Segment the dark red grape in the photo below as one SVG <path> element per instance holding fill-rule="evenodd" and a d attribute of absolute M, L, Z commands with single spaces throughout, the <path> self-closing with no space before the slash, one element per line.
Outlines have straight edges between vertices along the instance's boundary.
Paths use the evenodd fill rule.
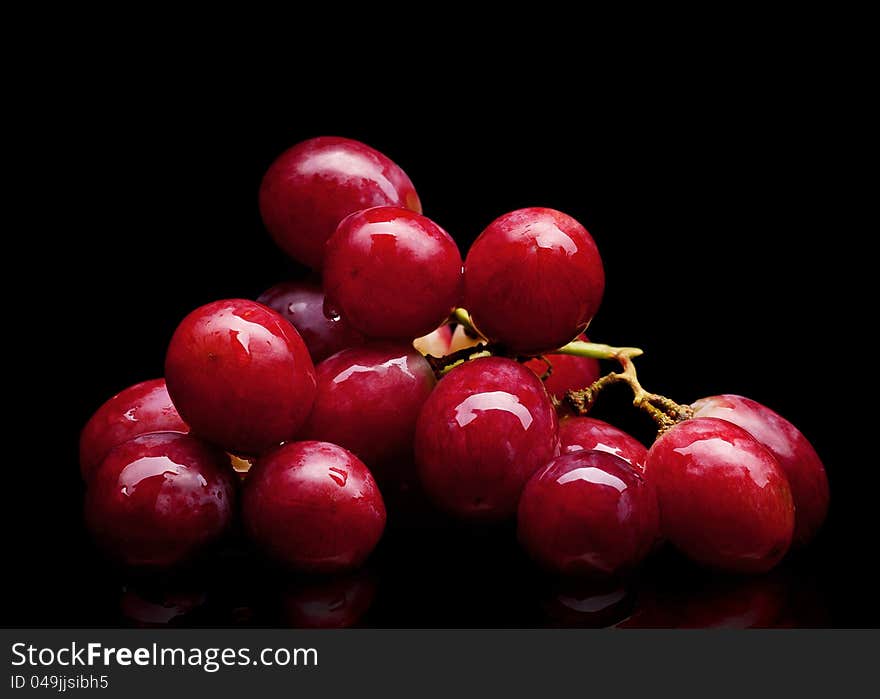
<path fill-rule="evenodd" d="M 522 354 L 538 354 L 559 348 L 583 332 L 599 308 L 604 289 L 604 271 L 596 244 L 583 226 L 565 213 L 545 208 L 527 208 L 508 213 L 493 221 L 473 243 L 465 261 L 464 284 L 465 305 L 475 325 L 484 336 Z"/>
<path fill-rule="evenodd" d="M 280 313 L 295 327 L 305 343 L 312 359 L 316 363 L 343 349 L 363 344 L 364 338 L 342 318 L 330 319 L 324 312 L 325 295 L 320 286 L 308 281 L 291 281 L 277 284 L 263 293 L 257 300 Z"/>
<path fill-rule="evenodd" d="M 318 137 L 297 144 L 280 155 L 265 174 L 260 188 L 259 205 L 264 224 L 278 245 L 291 257 L 315 269 L 320 269 L 324 260 L 325 243 L 335 231 L 339 222 L 351 213 L 374 206 L 400 206 L 421 213 L 419 198 L 410 180 L 401 168 L 381 153 L 358 141 L 336 137 Z"/>
<path fill-rule="evenodd" d="M 794 509 L 789 485 L 775 457 L 743 429 L 725 420 L 702 417 L 679 423 L 661 436 L 649 450 L 645 471 L 646 477 L 657 489 L 661 513 L 661 530 L 664 536 L 693 561 L 721 569 L 740 572 L 762 572 L 768 570 L 781 560 L 790 546 L 794 525 Z"/>
<path fill-rule="evenodd" d="M 326 246 L 323 281 L 327 296 L 327 305 L 332 315 L 338 314 L 366 336 L 375 338 L 412 340 L 432 331 L 448 317 L 460 300 L 461 292 L 462 262 L 457 246 L 449 234 L 429 219 L 410 210 L 397 207 L 376 207 L 352 214 L 342 221 Z"/>
<path fill-rule="evenodd" d="M 825 519 L 829 503 L 829 490 L 826 472 L 821 460 L 810 443 L 798 429 L 783 417 L 760 403 L 741 396 L 727 394 L 700 399 L 693 405 L 696 417 L 714 417 L 724 419 L 743 428 L 773 453 L 789 482 L 795 507 L 795 528 L 792 545 L 805 545 L 815 536 Z"/>
<path fill-rule="evenodd" d="M 177 412 L 168 394 L 165 380 L 160 378 L 139 383 L 125 389 L 108 400 L 95 412 L 86 424 L 81 434 L 79 446 L 80 467 L 83 478 L 87 479 L 113 447 L 140 434 L 165 431 L 187 433 L 189 428 Z"/>
<path fill-rule="evenodd" d="M 543 382 L 549 393 L 559 401 L 563 401 L 567 391 L 583 389 L 589 386 L 600 377 L 600 368 L 599 361 L 592 358 L 554 353 L 543 354 L 543 359 L 536 358 L 525 362 L 526 366 L 533 370 L 538 376 L 544 376 L 548 371 L 548 362 L 553 369 Z M 568 412 L 567 405 L 563 402 L 560 407 L 564 412 Z M 577 339 L 585 341 L 589 341 L 586 336 L 582 335 Z"/>
<path fill-rule="evenodd" d="M 591 450 L 607 452 L 621 458 L 641 472 L 644 472 L 647 455 L 646 447 L 630 435 L 616 427 L 600 420 L 588 417 L 572 417 L 561 421 L 559 431 L 562 454 L 585 450 Z"/>
<path fill-rule="evenodd" d="M 190 436 L 176 433 L 155 433 L 138 436 L 115 447 L 92 474 L 89 480 L 85 504 L 86 522 L 96 541 L 110 556 L 127 565 L 139 567 L 168 567 L 183 562 L 220 537 L 228 527 L 233 517 L 235 490 L 232 472 L 226 454 Z"/>
<path fill-rule="evenodd" d="M 385 525 L 386 513 L 381 494 L 369 470 L 355 455 L 339 446 L 323 442 L 305 441 L 286 444 L 260 458 L 245 480 L 242 511 L 246 531 L 255 543 L 270 556 L 288 567 L 306 572 L 333 573 L 354 569 L 363 563 L 379 541 Z"/>
<path fill-rule="evenodd" d="M 296 330 L 277 312 L 254 301 L 233 299 L 214 302 L 196 309 L 181 322 L 173 336 L 167 351 L 165 369 L 169 392 L 178 410 L 197 435 L 236 454 L 253 455 L 294 436 L 308 416 L 316 391 L 315 370 L 305 345 Z"/>
<path fill-rule="evenodd" d="M 410 345 L 377 344 L 343 350 L 317 365 L 317 394 L 312 411 L 300 435 L 303 439 L 326 441 L 343 446 L 364 461 L 377 475 L 382 483 L 383 466 L 398 461 L 410 459 L 416 422 L 420 410 L 435 384 L 434 374 L 426 360 Z"/>
<path fill-rule="evenodd" d="M 444 509 L 462 518 L 502 519 L 513 515 L 523 487 L 532 473 L 559 453 L 556 412 L 545 389 L 533 372 L 512 360 L 494 357 L 486 357 L 467 362 L 453 369 L 439 382 L 422 409 L 416 428 L 415 451 L 420 479 L 428 496 Z"/>
<path fill-rule="evenodd" d="M 618 456 L 598 451 L 579 451 L 557 457 L 533 475 L 523 490 L 518 512 L 518 536 L 526 551 L 543 567 L 558 574 L 591 577 L 612 577 L 632 571 L 648 554 L 659 535 L 659 518 L 656 492 L 639 472 Z"/>

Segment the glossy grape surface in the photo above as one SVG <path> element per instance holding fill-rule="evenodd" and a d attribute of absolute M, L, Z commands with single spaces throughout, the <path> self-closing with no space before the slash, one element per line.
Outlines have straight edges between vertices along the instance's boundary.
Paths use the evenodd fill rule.
<path fill-rule="evenodd" d="M 645 476 L 656 487 L 661 510 L 661 530 L 664 536 L 693 561 L 716 568 L 739 572 L 762 572 L 768 570 L 781 560 L 790 546 L 794 525 L 794 508 L 789 485 L 775 457 L 746 431 L 732 423 L 715 418 L 700 417 L 680 423 L 658 438 L 648 453 Z"/>
<path fill-rule="evenodd" d="M 475 325 L 484 336 L 522 354 L 538 354 L 556 349 L 572 340 L 584 331 L 598 309 L 604 292 L 604 271 L 596 244 L 585 228 L 573 218 L 556 210 L 544 208 L 527 208 L 508 213 L 493 221 L 474 242 L 465 260 L 464 301 Z"/>
<path fill-rule="evenodd" d="M 325 295 L 320 286 L 310 281 L 291 281 L 280 283 L 272 287 L 259 296 L 257 300 L 280 313 L 294 326 L 304 342 L 314 363 L 318 363 L 327 357 L 343 349 L 363 344 L 365 338 L 340 317 L 333 321 L 325 315 L 324 309 Z"/>
<path fill-rule="evenodd" d="M 355 454 L 381 477 L 387 464 L 411 458 L 416 420 L 435 383 L 434 375 L 426 360 L 410 345 L 376 344 L 343 350 L 317 365 L 317 396 L 311 413 L 300 434 L 301 438 L 330 442 L 344 447 Z"/>
<path fill-rule="evenodd" d="M 326 242 L 335 231 L 338 224 L 351 213 L 375 206 L 398 206 L 421 212 L 421 204 L 412 183 L 403 170 L 383 154 L 358 141 L 336 137 L 318 137 L 297 144 L 280 155 L 265 173 L 259 193 L 259 207 L 265 225 L 277 244 L 292 258 L 318 270 L 323 264 Z"/>
<path fill-rule="evenodd" d="M 640 473 L 622 459 L 606 452 L 578 451 L 557 457 L 533 475 L 523 491 L 518 510 L 518 536 L 526 551 L 539 563 L 550 571 L 563 575 L 594 577 L 610 577 L 626 573 L 636 567 L 648 554 L 658 536 L 659 520 L 656 492 Z"/>
<path fill-rule="evenodd" d="M 475 359 L 457 367 L 441 379 L 423 407 L 416 428 L 415 453 L 421 481 L 428 496 L 444 509 L 459 517 L 469 519 L 501 519 L 514 515 L 522 488 L 533 473 L 559 453 L 556 413 L 545 389 L 533 372 L 512 360 L 494 357 Z"/>
<path fill-rule="evenodd" d="M 461 295 L 462 261 L 456 244 L 449 234 L 428 218 L 407 209 L 396 207 L 377 207 L 354 213 L 344 219 L 327 243 L 323 279 L 328 307 L 365 335 L 372 338 L 413 340 L 432 331 L 445 320 L 459 303 Z"/>
<path fill-rule="evenodd" d="M 175 405 L 195 434 L 235 454 L 254 455 L 293 437 L 305 421 L 314 400 L 316 387 L 315 370 L 305 345 L 294 327 L 274 310 L 253 301 L 234 299 L 214 302 L 196 309 L 181 322 L 173 336 L 166 355 L 165 373 L 169 392 Z"/>
<path fill-rule="evenodd" d="M 177 433 L 153 433 L 136 437 L 115 447 L 92 474 L 86 495 L 85 514 L 87 524 L 98 545 L 115 559 L 129 566 L 165 568 L 184 562 L 223 534 L 232 521 L 235 495 L 233 476 L 226 454 L 191 436 Z"/>
<path fill-rule="evenodd" d="M 82 477 L 87 479 L 113 447 L 140 434 L 165 431 L 187 433 L 189 428 L 177 412 L 168 394 L 165 380 L 160 378 L 139 383 L 125 389 L 108 400 L 95 412 L 86 424 L 80 436 L 79 454 Z"/>
<path fill-rule="evenodd" d="M 816 535 L 827 515 L 830 495 L 827 477 L 824 466 L 812 445 L 796 427 L 783 417 L 760 403 L 741 396 L 726 394 L 701 399 L 693 405 L 696 417 L 714 417 L 724 419 L 743 428 L 774 454 L 790 485 L 795 507 L 795 528 L 793 544 L 802 546 L 807 543 Z"/>
<path fill-rule="evenodd" d="M 644 472 L 647 455 L 647 448 L 637 440 L 622 430 L 601 420 L 588 417 L 571 417 L 561 421 L 559 431 L 562 454 L 585 450 L 593 450 L 606 452 L 619 457 L 641 472 Z"/>
<path fill-rule="evenodd" d="M 268 555 L 287 567 L 310 573 L 333 573 L 351 570 L 362 564 L 377 544 L 385 526 L 386 514 L 383 499 L 369 470 L 356 456 L 341 447 L 323 441 L 290 442 L 260 458 L 245 480 L 242 511 L 245 528 L 252 540 Z"/>

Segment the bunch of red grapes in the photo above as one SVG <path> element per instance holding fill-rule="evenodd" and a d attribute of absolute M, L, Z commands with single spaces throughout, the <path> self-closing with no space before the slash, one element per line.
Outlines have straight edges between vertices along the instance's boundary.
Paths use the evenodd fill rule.
<path fill-rule="evenodd" d="M 601 304 L 605 276 L 597 246 L 588 231 L 572 217 L 548 208 L 525 208 L 496 218 L 477 238 L 464 260 L 449 233 L 423 214 L 413 183 L 393 161 L 363 143 L 341 138 L 317 138 L 295 145 L 276 160 L 263 178 L 259 204 L 266 227 L 282 250 L 319 273 L 321 281 L 281 282 L 256 300 L 228 299 L 203 305 L 184 318 L 169 341 L 164 377 L 132 386 L 107 401 L 87 423 L 80 442 L 81 473 L 87 482 L 86 521 L 97 542 L 114 559 L 135 567 L 170 567 L 189 560 L 225 535 L 239 512 L 245 534 L 266 555 L 289 569 L 313 573 L 335 573 L 359 567 L 376 547 L 386 526 L 386 495 L 417 487 L 450 517 L 488 522 L 516 518 L 520 544 L 537 563 L 560 576 L 613 577 L 628 574 L 664 542 L 703 565 L 736 572 L 764 572 L 815 535 L 826 515 L 829 496 L 825 469 L 810 443 L 791 423 L 760 403 L 735 395 L 712 396 L 686 407 L 642 390 L 634 378 L 630 352 L 588 342 L 582 335 Z M 584 416 L 604 383 L 630 382 L 638 404 L 657 420 L 660 435 L 649 449 L 615 426 Z M 600 378 L 598 358 L 622 361 L 626 371 Z"/>

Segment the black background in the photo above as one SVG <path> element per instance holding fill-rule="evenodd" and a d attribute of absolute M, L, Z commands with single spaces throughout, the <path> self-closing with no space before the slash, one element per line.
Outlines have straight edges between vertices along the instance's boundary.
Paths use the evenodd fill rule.
<path fill-rule="evenodd" d="M 577 217 L 592 233 L 604 258 L 607 280 L 605 299 L 589 333 L 595 341 L 643 347 L 639 376 L 648 388 L 684 402 L 723 391 L 745 394 L 778 410 L 801 428 L 823 457 L 831 480 L 832 513 L 818 541 L 784 569 L 791 597 L 808 587 L 806 625 L 870 626 L 877 624 L 876 579 L 868 568 L 877 551 L 873 491 L 877 458 L 861 397 L 872 381 L 867 350 L 857 335 L 870 319 L 863 316 L 866 259 L 859 237 L 871 234 L 850 212 L 859 195 L 845 159 L 858 147 L 851 141 L 849 91 L 837 74 L 806 58 L 745 66 L 735 61 L 658 67 L 651 62 L 612 80 L 525 73 L 508 84 L 494 68 L 478 76 L 478 91 L 458 92 L 450 76 L 424 76 L 418 87 L 405 79 L 353 89 L 333 81 L 306 85 L 293 75 L 263 91 L 244 80 L 203 80 L 201 75 L 144 71 L 123 81 L 71 74 L 58 82 L 32 146 L 36 168 L 27 172 L 29 224 L 16 233 L 38 247 L 21 298 L 10 311 L 27 329 L 11 343 L 20 360 L 7 369 L 27 384 L 12 406 L 24 419 L 13 435 L 7 466 L 17 477 L 8 494 L 10 548 L 4 623 L 28 625 L 114 625 L 125 623 L 118 607 L 122 586 L 173 587 L 177 582 L 135 581 L 101 563 L 82 529 L 77 440 L 82 424 L 106 398 L 132 383 L 161 375 L 165 346 L 178 321 L 195 306 L 223 297 L 254 297 L 273 283 L 302 272 L 275 248 L 258 218 L 257 193 L 262 173 L 283 149 L 313 135 L 342 135 L 365 141 L 401 164 L 418 188 L 425 212 L 448 230 L 463 249 L 495 216 L 523 206 L 552 206 Z M 546 584 L 522 559 L 505 529 L 482 532 L 455 527 L 389 536 L 372 560 L 378 597 L 362 623 L 377 626 L 526 626 L 546 624 L 538 601 Z M 276 593 L 290 582 L 258 561 L 228 553 L 188 577 L 184 586 L 208 590 L 209 607 L 185 623 L 281 623 Z M 687 590 L 694 572 L 669 556 L 650 567 L 644 578 Z M 649 440 L 650 428 L 613 394 L 601 413 Z"/>

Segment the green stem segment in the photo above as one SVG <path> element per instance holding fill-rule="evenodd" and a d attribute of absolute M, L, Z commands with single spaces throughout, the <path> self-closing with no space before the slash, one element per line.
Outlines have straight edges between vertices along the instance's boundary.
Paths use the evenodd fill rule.
<path fill-rule="evenodd" d="M 640 348 L 630 347 L 614 347 L 609 345 L 576 340 L 567 344 L 552 353 L 557 354 L 564 354 L 583 357 L 605 360 L 619 360 L 624 356 L 630 358 L 641 356 L 644 352 Z"/>
<path fill-rule="evenodd" d="M 627 347 L 619 348 L 603 344 L 580 341 L 573 341 L 553 352 L 557 354 L 565 354 L 599 359 L 616 360 L 623 354 L 632 357 L 642 356 L 643 352 L 640 348 Z M 453 320 L 464 327 L 470 335 L 477 337 L 483 337 L 474 325 L 470 315 L 465 308 L 456 308 L 451 316 Z"/>
<path fill-rule="evenodd" d="M 456 308 L 451 316 L 458 324 L 462 325 L 471 336 L 476 337 L 483 337 L 476 329 L 467 310 L 460 308 Z"/>

